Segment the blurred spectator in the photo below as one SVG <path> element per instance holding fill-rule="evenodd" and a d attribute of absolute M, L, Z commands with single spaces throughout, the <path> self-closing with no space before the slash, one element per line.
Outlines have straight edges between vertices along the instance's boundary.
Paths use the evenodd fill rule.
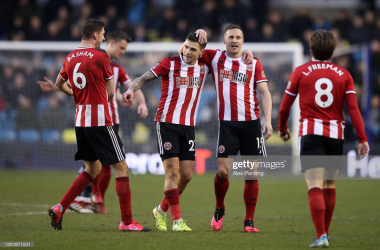
<path fill-rule="evenodd" d="M 223 0 L 223 5 L 220 7 L 218 20 L 220 25 L 222 25 L 228 23 L 236 23 L 238 24 L 245 20 L 245 11 L 239 6 L 239 2 L 235 0 Z M 236 13 L 240 13 L 237 16 Z"/>
<path fill-rule="evenodd" d="M 353 20 L 353 27 L 351 30 L 350 28 L 348 40 L 351 45 L 354 44 L 361 44 L 366 42 L 369 41 L 370 37 L 370 35 L 369 31 L 365 25 L 364 27 L 363 19 L 361 16 L 357 15 L 356 15 Z"/>
<path fill-rule="evenodd" d="M 117 11 L 115 6 L 113 5 L 111 5 L 107 7 L 106 12 L 106 16 L 108 21 L 106 25 L 105 30 L 112 31 L 116 29 L 117 21 Z"/>
<path fill-rule="evenodd" d="M 375 18 L 375 14 L 371 10 L 367 10 L 364 15 L 364 22 L 365 26 L 369 31 L 372 36 L 376 29 Z"/>
<path fill-rule="evenodd" d="M 160 28 L 160 36 L 163 37 L 169 37 L 167 38 L 173 37 L 173 36 L 176 32 L 177 28 L 176 25 L 175 10 L 172 8 L 168 8 L 164 10 L 164 12 L 163 19 Z"/>
<path fill-rule="evenodd" d="M 286 33 L 287 29 L 286 24 L 284 20 L 282 15 L 277 11 L 274 11 L 270 13 L 269 18 L 269 23 L 272 25 L 273 29 L 273 40 L 276 42 L 285 42 L 286 40 Z"/>
<path fill-rule="evenodd" d="M 179 19 L 177 22 L 177 29 L 175 33 L 175 38 L 177 41 L 181 41 L 183 42 L 186 38 L 188 34 L 188 29 L 186 20 L 182 19 Z"/>
<path fill-rule="evenodd" d="M 310 37 L 311 39 L 312 31 L 310 29 L 306 29 L 303 34 L 303 38 L 302 42 L 304 50 L 304 55 L 311 55 L 309 43 Z"/>
<path fill-rule="evenodd" d="M 244 32 L 244 36 L 245 42 L 261 42 L 263 38 L 262 37 L 262 33 L 259 28 L 256 19 L 252 18 L 248 18 L 245 24 Z"/>
<path fill-rule="evenodd" d="M 274 30 L 273 26 L 269 23 L 265 23 L 262 28 L 263 38 L 262 42 L 275 42 L 274 37 Z"/>
<path fill-rule="evenodd" d="M 26 28 L 24 19 L 20 16 L 15 16 L 13 20 L 13 27 L 11 33 L 12 35 L 16 35 L 21 36 L 24 38 L 26 33 Z"/>
<path fill-rule="evenodd" d="M 371 55 L 371 63 L 372 73 L 373 77 L 378 78 L 376 77 L 380 75 L 380 40 L 374 39 L 376 40 L 371 41 L 370 45 Z"/>
<path fill-rule="evenodd" d="M 380 138 L 380 96 L 378 95 L 374 95 L 371 99 L 370 121 L 371 126 L 370 127 L 371 134 L 373 138 L 372 139 L 376 141 L 378 141 Z"/>
<path fill-rule="evenodd" d="M 81 41 L 81 27 L 78 25 L 74 25 L 71 27 L 70 34 L 69 40 L 70 39 L 72 41 Z"/>
<path fill-rule="evenodd" d="M 19 108 L 17 108 L 17 112 L 15 120 L 16 129 L 18 130 L 27 129 L 36 129 L 37 127 L 37 121 L 36 116 L 35 109 L 32 105 L 32 104 L 31 100 L 27 97 L 22 95 L 19 99 Z"/>
<path fill-rule="evenodd" d="M 315 19 L 312 29 L 313 31 L 316 30 L 321 29 L 330 30 L 331 26 L 329 22 L 322 17 L 321 16 L 317 16 Z"/>
<path fill-rule="evenodd" d="M 30 25 L 27 34 L 27 39 L 32 41 L 36 41 L 41 40 L 44 36 L 44 32 L 43 32 L 40 18 L 37 16 L 33 16 L 30 21 Z"/>
<path fill-rule="evenodd" d="M 290 26 L 290 30 L 292 37 L 297 39 L 301 41 L 303 40 L 305 30 L 313 28 L 312 27 L 312 21 L 309 12 L 310 11 L 306 8 L 303 8 L 299 9 L 298 13 L 293 19 L 291 22 Z"/>
<path fill-rule="evenodd" d="M 48 99 L 48 108 L 44 110 L 41 116 L 40 120 L 41 128 L 44 129 L 57 129 L 61 130 L 67 127 L 67 116 L 66 112 L 60 105 L 58 97 L 55 95 L 51 95 Z"/>
<path fill-rule="evenodd" d="M 345 10 L 340 10 L 337 18 L 333 23 L 332 27 L 336 28 L 339 31 L 342 38 L 347 40 L 349 35 L 349 32 L 352 26 L 352 23 L 347 14 L 347 11 Z"/>
<path fill-rule="evenodd" d="M 201 8 L 192 8 L 189 15 L 188 19 L 188 23 L 191 27 L 190 28 L 193 32 L 197 29 L 207 27 L 214 31 L 218 31 L 219 26 L 218 21 L 218 14 L 217 5 L 215 0 L 205 0 L 202 5 Z"/>
<path fill-rule="evenodd" d="M 146 34 L 146 30 L 145 30 L 144 26 L 137 26 L 135 30 L 135 34 L 134 38 L 135 37 L 134 41 L 139 42 L 146 42 L 147 40 Z"/>

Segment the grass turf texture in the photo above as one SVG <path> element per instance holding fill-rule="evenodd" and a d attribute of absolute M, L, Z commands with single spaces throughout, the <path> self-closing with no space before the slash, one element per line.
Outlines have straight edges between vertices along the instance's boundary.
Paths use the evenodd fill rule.
<path fill-rule="evenodd" d="M 214 211 L 215 201 L 213 187 L 214 173 L 194 177 L 181 197 L 181 214 L 193 231 L 188 233 L 171 231 L 171 218 L 168 212 L 168 232 L 160 232 L 156 229 L 151 212 L 159 203 L 163 195 L 164 176 L 145 175 L 141 176 L 131 176 L 132 204 L 135 219 L 141 224 L 152 228 L 153 232 L 142 233 L 130 232 L 119 232 L 120 214 L 114 179 L 112 179 L 106 195 L 106 204 L 109 215 L 66 213 L 63 219 L 63 231 L 55 231 L 49 226 L 50 220 L 47 211 L 49 207 L 59 202 L 77 174 L 69 172 L 0 171 L 0 241 L 34 241 L 35 247 L 39 249 L 126 249 L 196 249 L 307 249 L 315 234 L 308 206 L 306 184 L 302 181 L 260 181 L 260 190 L 255 217 L 255 225 L 261 232 L 257 234 L 243 233 L 243 221 L 245 217 L 245 209 L 243 197 L 243 181 L 230 181 L 230 186 L 225 200 L 226 212 L 223 228 L 218 232 L 211 231 L 210 222 Z M 379 213 L 380 201 L 380 180 L 347 180 L 338 182 L 337 191 L 337 202 L 330 230 L 331 236 L 330 249 L 379 249 L 380 241 Z M 28 212 L 37 212 L 28 216 Z"/>

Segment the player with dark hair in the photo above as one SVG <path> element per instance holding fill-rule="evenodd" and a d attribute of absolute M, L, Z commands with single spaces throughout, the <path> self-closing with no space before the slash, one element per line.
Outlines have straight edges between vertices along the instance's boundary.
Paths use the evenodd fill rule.
<path fill-rule="evenodd" d="M 300 171 L 304 173 L 308 189 L 309 204 L 312 218 L 317 234 L 316 238 L 310 247 L 329 247 L 329 227 L 333 214 L 336 201 L 335 185 L 340 162 L 323 164 L 319 162 L 308 160 L 306 156 L 334 155 L 339 156 L 343 154 L 344 130 L 343 101 L 346 105 L 350 116 L 359 138 L 358 153 L 361 157 L 366 156 L 370 150 L 357 102 L 353 79 L 348 71 L 330 61 L 336 46 L 336 39 L 332 32 L 324 30 L 315 30 L 312 35 L 309 42 L 312 56 L 312 61 L 298 67 L 292 73 L 282 101 L 279 113 L 279 135 L 283 141 L 289 140 L 291 136 L 287 123 L 291 107 L 298 94 L 301 114 L 299 136 L 301 164 Z"/>
<path fill-rule="evenodd" d="M 218 231 L 222 228 L 225 211 L 224 199 L 229 186 L 228 174 L 228 170 L 232 162 L 228 157 L 235 157 L 239 151 L 242 156 L 265 156 L 266 152 L 263 137 L 263 132 L 267 132 L 265 139 L 266 141 L 272 135 L 271 114 L 272 106 L 271 95 L 268 89 L 267 80 L 261 62 L 255 57 L 252 62 L 246 64 L 243 60 L 243 54 L 241 50 L 244 41 L 244 37 L 242 29 L 239 25 L 231 24 L 225 28 L 224 36 L 223 40 L 226 45 L 226 51 L 212 50 L 205 50 L 202 56 L 202 59 L 210 69 L 213 77 L 217 93 L 219 126 L 219 132 L 217 146 L 217 153 L 218 170 L 214 180 L 214 184 L 216 201 L 216 207 L 214 215 L 211 221 L 211 226 L 214 231 Z M 257 176 L 252 179 L 246 178 L 244 189 L 244 198 L 246 209 L 246 216 L 244 220 L 244 232 L 255 233 L 260 232 L 254 225 L 254 216 L 259 190 Z M 257 94 L 257 88 L 260 93 L 261 100 L 265 117 L 265 121 L 262 129 L 260 121 L 260 115 Z M 257 170 L 257 165 L 253 170 Z"/>
<path fill-rule="evenodd" d="M 98 177 L 93 180 L 74 201 L 70 204 L 69 209 L 81 213 L 91 213 L 95 212 L 100 213 L 108 213 L 104 204 L 104 197 L 111 178 L 111 170 L 110 166 L 102 166 L 102 169 L 99 174 Z M 111 61 L 111 67 L 113 72 L 115 85 L 115 95 L 109 103 L 110 114 L 114 125 L 113 127 L 116 134 L 119 134 L 119 122 L 120 124 L 118 109 L 118 104 L 128 107 L 126 102 L 122 101 L 119 87 L 123 86 L 128 88 L 131 82 L 130 78 L 123 68 L 119 65 Z M 107 35 L 107 45 L 105 50 L 100 49 L 100 51 L 108 54 L 110 60 L 119 59 L 122 54 L 124 54 L 131 39 L 124 31 L 114 31 Z M 135 93 L 138 106 L 138 113 L 141 114 L 140 118 L 146 117 L 148 113 L 144 96 L 141 90 L 140 90 Z M 45 77 L 45 81 L 38 81 L 43 91 L 60 91 L 49 79 Z M 85 167 L 84 165 L 79 168 L 78 176 L 84 171 Z M 93 191 L 93 200 L 95 207 L 91 204 L 91 194 Z"/>
<path fill-rule="evenodd" d="M 64 213 L 70 204 L 94 178 L 96 178 L 101 169 L 101 163 L 105 166 L 111 165 L 116 175 L 116 189 L 119 200 L 122 220 L 119 226 L 119 231 L 150 231 L 151 229 L 142 226 L 137 222 L 132 219 L 131 200 L 131 196 L 128 173 L 128 167 L 125 160 L 125 155 L 121 141 L 118 135 L 114 131 L 112 127 L 112 122 L 108 106 L 108 102 L 112 99 L 115 91 L 111 69 L 108 55 L 99 51 L 101 42 L 104 40 L 104 22 L 95 19 L 91 19 L 86 21 L 82 27 L 82 40 L 80 46 L 66 56 L 63 66 L 56 80 L 56 85 L 61 91 L 70 96 L 74 96 L 76 107 L 75 129 L 76 133 L 78 150 L 75 156 L 75 160 L 84 160 L 86 168 L 74 181 L 60 203 L 49 209 L 49 215 L 51 218 L 51 226 L 56 230 L 62 230 L 62 218 Z M 69 79 L 72 88 L 68 87 L 66 83 Z"/>

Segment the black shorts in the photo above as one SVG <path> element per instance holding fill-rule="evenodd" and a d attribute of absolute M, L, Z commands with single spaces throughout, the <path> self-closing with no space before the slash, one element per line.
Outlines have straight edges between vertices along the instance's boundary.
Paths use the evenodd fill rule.
<path fill-rule="evenodd" d="M 156 123 L 157 136 L 158 148 L 162 161 L 169 158 L 178 157 L 180 161 L 187 160 L 195 161 L 195 133 L 194 126 L 190 126 L 160 122 Z"/>
<path fill-rule="evenodd" d="M 326 169 L 339 169 L 341 165 L 341 157 L 343 153 L 344 140 L 331 138 L 323 136 L 317 135 L 305 135 L 300 137 L 299 141 L 300 153 L 300 171 L 304 172 L 309 169 L 314 168 L 318 168 L 323 167 Z M 336 157 L 312 157 L 314 156 L 338 156 Z"/>
<path fill-rule="evenodd" d="M 230 156 L 236 156 L 240 150 L 240 155 L 261 155 L 266 156 L 266 152 L 263 135 L 262 133 L 260 120 L 244 121 L 219 121 L 219 133 L 217 147 L 217 157 L 223 158 L 227 158 Z"/>
<path fill-rule="evenodd" d="M 118 135 L 115 131 L 113 127 L 109 126 L 102 126 L 98 127 L 75 127 L 75 129 L 77 140 L 77 144 L 78 150 L 75 156 L 75 160 L 82 160 L 91 162 L 95 161 L 99 159 L 103 166 L 109 166 L 119 162 L 125 160 L 125 154 L 122 143 Z"/>

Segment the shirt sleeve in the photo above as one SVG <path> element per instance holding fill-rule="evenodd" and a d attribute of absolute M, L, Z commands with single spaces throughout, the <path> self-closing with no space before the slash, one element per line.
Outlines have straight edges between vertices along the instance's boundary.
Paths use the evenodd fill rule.
<path fill-rule="evenodd" d="M 288 95 L 295 96 L 297 96 L 298 92 L 298 81 L 299 75 L 296 70 L 294 70 L 290 77 L 287 87 L 285 91 Z"/>
<path fill-rule="evenodd" d="M 109 80 L 113 78 L 113 74 L 111 70 L 111 67 L 109 58 L 107 54 L 103 53 L 104 54 L 103 59 L 103 75 L 105 80 Z"/>
<path fill-rule="evenodd" d="M 212 61 L 214 58 L 218 50 L 205 49 L 200 59 L 200 61 L 206 64 L 209 68 L 211 71 L 212 65 Z"/>
<path fill-rule="evenodd" d="M 66 62 L 66 58 L 63 64 L 63 66 L 59 74 L 62 79 L 62 80 L 66 81 L 68 80 L 68 76 L 66 70 L 66 65 L 65 67 Z"/>
<path fill-rule="evenodd" d="M 261 62 L 257 59 L 256 59 L 257 61 L 255 67 L 255 73 L 254 75 L 255 83 L 259 83 L 262 82 L 267 81 L 267 79 L 263 68 Z"/>
<path fill-rule="evenodd" d="M 348 75 L 348 80 L 346 85 L 345 94 L 356 94 L 355 88 L 354 87 L 354 83 L 353 79 L 351 75 Z"/>
<path fill-rule="evenodd" d="M 167 58 L 165 58 L 152 68 L 151 69 L 152 73 L 157 77 L 164 76 L 162 75 L 167 75 L 170 71 L 170 60 Z"/>
<path fill-rule="evenodd" d="M 131 82 L 131 79 L 125 70 L 120 66 L 119 67 L 119 74 L 118 78 L 119 80 L 119 84 L 122 86 L 124 86 L 130 82 Z"/>

